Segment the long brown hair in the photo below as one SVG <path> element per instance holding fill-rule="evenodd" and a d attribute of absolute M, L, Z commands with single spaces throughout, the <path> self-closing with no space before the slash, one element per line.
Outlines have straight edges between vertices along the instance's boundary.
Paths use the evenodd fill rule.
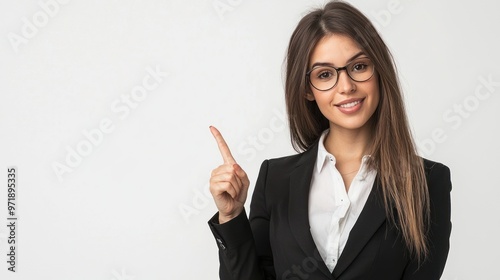
<path fill-rule="evenodd" d="M 373 62 L 378 75 L 380 96 L 379 104 L 371 120 L 373 139 L 370 164 L 376 169 L 379 178 L 387 215 L 394 226 L 398 227 L 410 253 L 420 261 L 428 256 L 428 244 L 426 239 L 430 213 L 429 197 L 422 159 L 418 156 L 409 127 L 394 60 L 388 48 L 368 18 L 351 5 L 340 1 L 331 1 L 324 8 L 312 11 L 301 19 L 290 40 L 286 60 L 285 94 L 292 144 L 296 151 L 308 150 L 317 140 L 325 129 L 329 128 L 329 121 L 323 116 L 315 102 L 306 99 L 306 93 L 311 91 L 306 75 L 310 56 L 319 40 L 328 35 L 335 34 L 347 35 L 354 40 Z"/>

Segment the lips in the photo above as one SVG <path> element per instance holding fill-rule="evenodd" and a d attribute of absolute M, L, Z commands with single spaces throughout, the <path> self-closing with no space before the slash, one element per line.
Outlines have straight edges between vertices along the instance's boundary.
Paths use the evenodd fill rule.
<path fill-rule="evenodd" d="M 360 110 L 363 105 L 365 98 L 351 98 L 333 105 L 337 107 L 339 111 L 347 115 L 351 115 L 356 113 Z"/>
<path fill-rule="evenodd" d="M 353 98 L 346 100 L 339 103 L 333 105 L 335 106 L 343 108 L 351 108 L 357 105 L 363 101 L 364 101 L 364 98 Z"/>
<path fill-rule="evenodd" d="M 358 104 L 362 102 L 360 101 L 356 101 L 349 103 L 340 105 L 341 108 L 349 108 L 353 107 Z"/>

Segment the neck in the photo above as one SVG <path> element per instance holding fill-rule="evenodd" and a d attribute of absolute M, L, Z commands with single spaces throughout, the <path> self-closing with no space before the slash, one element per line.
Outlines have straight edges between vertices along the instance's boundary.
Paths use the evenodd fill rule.
<path fill-rule="evenodd" d="M 371 131 L 369 125 L 366 125 L 358 129 L 350 129 L 340 128 L 331 124 L 330 126 L 330 130 L 325 140 L 324 145 L 327 151 L 334 155 L 337 161 L 348 161 L 353 160 L 360 161 L 362 157 L 369 152 L 370 145 Z"/>

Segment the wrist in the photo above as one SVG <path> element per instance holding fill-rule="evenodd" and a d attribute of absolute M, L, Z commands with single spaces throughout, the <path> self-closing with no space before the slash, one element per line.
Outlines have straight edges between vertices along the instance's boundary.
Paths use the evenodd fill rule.
<path fill-rule="evenodd" d="M 235 213 L 228 215 L 224 215 L 219 212 L 219 218 L 218 216 L 219 224 L 223 224 L 230 221 L 235 218 L 241 214 L 242 210 L 238 210 L 240 211 L 235 211 Z"/>

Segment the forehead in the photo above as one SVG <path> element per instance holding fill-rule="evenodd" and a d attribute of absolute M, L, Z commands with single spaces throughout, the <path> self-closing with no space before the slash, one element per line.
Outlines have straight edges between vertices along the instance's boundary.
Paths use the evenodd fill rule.
<path fill-rule="evenodd" d="M 350 37 L 345 35 L 337 34 L 332 34 L 326 36 L 319 40 L 310 56 L 309 62 L 309 66 L 315 63 L 328 63 L 332 64 L 337 67 L 345 65 L 347 61 L 357 54 L 362 51 L 358 44 Z"/>

